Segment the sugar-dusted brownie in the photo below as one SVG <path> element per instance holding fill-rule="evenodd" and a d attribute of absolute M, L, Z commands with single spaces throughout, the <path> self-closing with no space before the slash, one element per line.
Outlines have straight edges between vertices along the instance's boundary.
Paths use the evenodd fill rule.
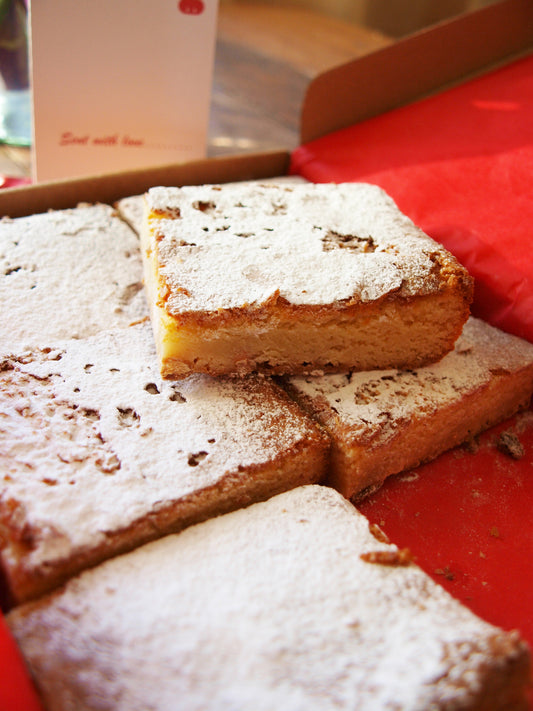
<path fill-rule="evenodd" d="M 147 194 L 147 215 L 142 237 L 145 276 L 162 375 L 179 378 L 196 371 L 215 375 L 256 371 L 273 374 L 296 374 L 347 369 L 366 370 L 385 367 L 414 368 L 438 360 L 452 348 L 468 316 L 472 293 L 472 279 L 454 257 L 412 223 L 381 188 L 366 184 L 239 184 L 152 188 Z"/>
<path fill-rule="evenodd" d="M 0 321 L 0 342 L 39 347 L 49 339 L 82 338 L 93 335 L 104 329 L 127 327 L 130 323 L 149 316 L 142 281 L 142 268 L 138 237 L 111 206 L 84 204 L 72 209 L 59 210 L 13 219 L 5 217 L 0 220 L 0 301 L 2 305 L 2 317 Z"/>
<path fill-rule="evenodd" d="M 453 351 L 435 364 L 416 369 L 392 369 L 360 373 L 350 372 L 313 377 L 299 376 L 286 379 L 286 386 L 295 399 L 326 428 L 332 439 L 331 459 L 328 482 L 348 498 L 360 498 L 381 485 L 387 476 L 412 468 L 459 444 L 464 442 L 529 405 L 533 391 L 533 345 L 471 316 Z"/>
<path fill-rule="evenodd" d="M 320 480 L 324 475 L 329 442 L 310 418 L 274 382 L 256 375 L 245 379 L 215 379 L 205 375 L 192 376 L 175 385 L 160 378 L 150 325 L 146 322 L 86 339 L 61 341 L 35 350 L 2 353 L 0 361 L 0 575 L 4 580 L 11 604 L 37 596 L 83 568 L 126 549 L 189 524 L 272 495 L 298 485 Z"/>
<path fill-rule="evenodd" d="M 529 651 L 517 632 L 505 632 L 479 619 L 412 563 L 409 553 L 374 537 L 365 518 L 337 492 L 324 486 L 304 486 L 244 509 L 211 520 L 146 545 L 82 573 L 57 592 L 10 612 L 7 620 L 32 673 L 48 711 L 135 711 L 181 709 L 192 711 L 225 711 L 229 709 L 298 711 L 402 709 L 406 711 L 527 711 L 526 690 L 529 677 Z"/>

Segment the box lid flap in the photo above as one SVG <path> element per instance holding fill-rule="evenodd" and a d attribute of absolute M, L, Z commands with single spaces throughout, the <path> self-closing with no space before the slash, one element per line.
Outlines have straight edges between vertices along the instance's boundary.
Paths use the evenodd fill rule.
<path fill-rule="evenodd" d="M 533 47 L 533 4 L 528 0 L 503 0 L 480 10 L 470 12 L 417 33 L 375 52 L 330 70 L 316 77 L 308 87 L 301 111 L 300 139 L 303 144 L 334 131 L 354 124 L 415 100 L 517 56 Z"/>

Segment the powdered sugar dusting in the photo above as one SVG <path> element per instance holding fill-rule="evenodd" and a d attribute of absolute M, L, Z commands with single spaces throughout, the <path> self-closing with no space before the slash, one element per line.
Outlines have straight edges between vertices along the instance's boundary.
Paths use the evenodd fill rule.
<path fill-rule="evenodd" d="M 475 617 L 413 565 L 397 567 L 369 564 L 361 559 L 361 553 L 396 550 L 394 546 L 379 542 L 369 533 L 367 520 L 335 491 L 322 487 L 303 487 L 260 504 L 210 521 L 99 566 L 70 582 L 62 593 L 35 607 L 13 612 L 7 620 L 52 708 L 75 689 L 86 700 L 96 695 L 112 698 L 115 711 L 173 708 L 178 697 L 182 707 L 197 711 L 219 711 L 229 708 L 296 711 L 397 709 L 469 708 L 489 668 L 511 663 L 526 652 L 517 640 Z"/>
<path fill-rule="evenodd" d="M 29 347 L 41 345 L 50 338 L 80 338 L 92 335 L 103 329 L 120 328 L 148 315 L 142 283 L 142 268 L 138 238 L 128 225 L 117 216 L 111 207 L 103 205 L 84 205 L 75 209 L 49 212 L 15 219 L 3 218 L 0 222 L 0 299 L 2 305 L 2 317 L 0 321 L 0 339 L 4 345 L 22 340 Z"/>
<path fill-rule="evenodd" d="M 4 516 L 15 501 L 19 521 L 36 536 L 24 563 L 27 567 L 70 555 L 76 550 L 105 540 L 106 533 L 119 530 L 165 505 L 217 484 L 227 475 L 254 478 L 249 468 L 270 461 L 316 431 L 313 427 L 266 379 L 218 380 L 198 375 L 175 384 L 160 379 L 150 325 L 146 323 L 83 340 L 56 342 L 52 347 L 31 352 L 4 353 L 0 370 L 0 436 L 3 479 L 0 483 L 0 510 Z"/>
<path fill-rule="evenodd" d="M 390 370 L 326 375 L 314 377 L 295 377 L 290 379 L 291 385 L 306 396 L 326 402 L 331 411 L 352 428 L 355 434 L 364 437 L 376 437 L 375 442 L 381 444 L 395 434 L 397 428 L 414 417 L 429 415 L 446 405 L 457 401 L 490 381 L 493 373 L 499 370 L 512 371 L 533 364 L 533 345 L 492 327 L 478 319 L 470 318 L 457 342 L 454 350 L 437 363 L 414 371 Z"/>
<path fill-rule="evenodd" d="M 374 185 L 351 183 L 338 185 L 323 184 L 214 186 L 151 189 L 147 196 L 148 208 L 162 219 L 152 220 L 160 276 L 169 288 L 170 294 L 166 306 L 170 313 L 260 305 L 280 297 L 295 305 L 369 301 L 399 290 L 405 295 L 439 291 L 441 280 L 435 266 L 436 258 L 454 261 L 448 253 L 413 224 L 381 189 Z"/>

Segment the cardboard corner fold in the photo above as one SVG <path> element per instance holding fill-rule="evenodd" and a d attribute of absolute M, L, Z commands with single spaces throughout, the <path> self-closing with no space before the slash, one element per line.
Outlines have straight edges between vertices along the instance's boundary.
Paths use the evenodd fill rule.
<path fill-rule="evenodd" d="M 332 69 L 316 77 L 308 87 L 301 110 L 300 143 L 304 144 L 321 137 L 417 100 L 510 61 L 533 49 L 533 2 L 529 0 L 501 0 L 480 10 L 471 11 L 408 37 L 382 49 Z"/>

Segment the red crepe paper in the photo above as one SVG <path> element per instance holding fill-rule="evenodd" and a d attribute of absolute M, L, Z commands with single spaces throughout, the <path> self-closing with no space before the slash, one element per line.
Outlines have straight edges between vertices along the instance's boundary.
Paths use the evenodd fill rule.
<path fill-rule="evenodd" d="M 33 687 L 18 649 L 1 614 L 0 615 L 0 710 L 5 711 L 43 711 Z"/>
<path fill-rule="evenodd" d="M 533 651 L 533 411 L 529 410 L 481 435 L 478 452 L 470 452 L 462 447 L 445 453 L 435 460 L 414 470 L 389 478 L 380 490 L 357 506 L 371 523 L 377 523 L 393 542 L 401 548 L 408 548 L 419 566 L 450 593 L 483 619 L 506 630 L 518 629 Z M 519 461 L 498 450 L 499 436 L 510 431 L 516 435 L 524 448 L 524 455 Z M 529 708 L 533 711 L 533 689 L 529 695 Z"/>
<path fill-rule="evenodd" d="M 451 450 L 430 463 L 388 479 L 378 492 L 358 504 L 358 508 L 374 523 L 378 523 L 396 546 L 409 548 L 420 566 L 452 594 L 481 617 L 505 629 L 519 629 L 524 637 L 533 645 L 533 528 L 531 524 L 533 505 L 533 412 L 529 410 L 483 434 L 476 453 L 462 447 Z M 524 456 L 517 460 L 497 448 L 502 432 L 513 432 L 524 448 Z"/>
<path fill-rule="evenodd" d="M 429 98 L 329 135 L 300 147 L 293 153 L 291 171 L 315 182 L 365 181 L 380 185 L 395 199 L 400 208 L 429 234 L 448 248 L 470 271 L 476 282 L 474 314 L 507 331 L 533 341 L 533 139 L 533 55 L 489 74 Z"/>

